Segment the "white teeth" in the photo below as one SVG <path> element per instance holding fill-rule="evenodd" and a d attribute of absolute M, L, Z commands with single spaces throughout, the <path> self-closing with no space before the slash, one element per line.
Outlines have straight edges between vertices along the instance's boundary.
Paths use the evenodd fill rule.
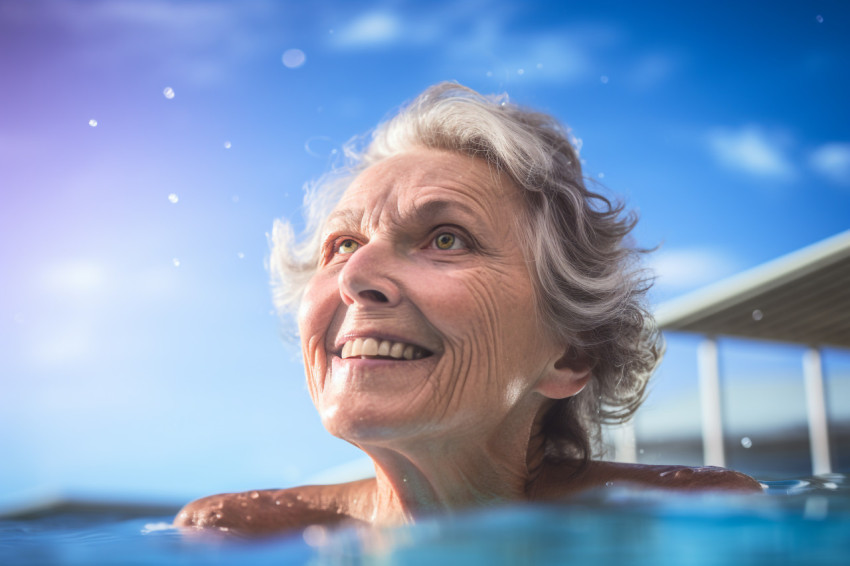
<path fill-rule="evenodd" d="M 397 359 L 401 359 L 402 357 L 405 345 L 404 343 L 397 342 L 393 343 L 389 353 L 389 357 L 390 356 Z"/>
<path fill-rule="evenodd" d="M 400 342 L 394 342 L 387 340 L 379 341 L 373 338 L 356 338 L 345 343 L 340 354 L 343 359 L 365 356 L 372 357 L 377 356 L 408 360 L 420 359 L 426 356 L 426 352 L 422 349 L 413 345 Z"/>
<path fill-rule="evenodd" d="M 372 338 L 368 338 L 363 341 L 362 349 L 360 354 L 367 356 L 376 356 L 378 353 L 378 343 L 376 339 Z"/>

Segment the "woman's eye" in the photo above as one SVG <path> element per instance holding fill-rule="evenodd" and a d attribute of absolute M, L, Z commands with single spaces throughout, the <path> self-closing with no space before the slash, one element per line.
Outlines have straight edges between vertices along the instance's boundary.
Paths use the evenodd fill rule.
<path fill-rule="evenodd" d="M 360 247 L 360 243 L 355 240 L 349 238 L 341 241 L 338 245 L 336 249 L 336 253 L 343 254 L 349 254 L 354 252 Z"/>
<path fill-rule="evenodd" d="M 433 240 L 435 248 L 442 250 L 447 250 L 462 249 L 466 247 L 462 239 L 454 234 L 449 232 L 445 232 L 437 235 Z"/>

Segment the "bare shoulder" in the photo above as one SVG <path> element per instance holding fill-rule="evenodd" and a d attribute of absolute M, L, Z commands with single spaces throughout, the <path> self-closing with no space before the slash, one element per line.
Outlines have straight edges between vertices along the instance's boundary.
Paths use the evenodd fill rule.
<path fill-rule="evenodd" d="M 187 504 L 174 518 L 174 525 L 181 527 L 213 528 L 223 531 L 232 531 L 244 534 L 267 534 L 306 527 L 315 524 L 332 525 L 350 521 L 355 522 L 362 519 L 364 508 L 371 500 L 368 495 L 373 487 L 374 479 L 343 484 L 308 486 L 285 489 L 260 490 L 237 493 L 226 493 L 204 497 Z"/>
<path fill-rule="evenodd" d="M 652 488 L 692 491 L 710 491 L 763 492 L 759 482 L 745 474 L 728 469 L 710 466 L 702 467 L 693 467 L 673 465 L 651 465 L 598 461 L 591 461 L 584 467 L 580 467 L 573 463 L 552 464 L 545 474 L 545 483 L 542 492 L 557 497 L 599 487 L 621 484 L 637 485 Z"/>

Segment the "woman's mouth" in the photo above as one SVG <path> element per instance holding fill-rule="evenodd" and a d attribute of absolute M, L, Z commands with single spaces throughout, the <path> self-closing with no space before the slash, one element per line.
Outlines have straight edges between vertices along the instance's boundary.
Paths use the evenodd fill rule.
<path fill-rule="evenodd" d="M 402 342 L 396 342 L 388 340 L 380 340 L 373 338 L 358 338 L 347 341 L 344 345 L 340 354 L 340 358 L 347 359 L 351 358 L 370 359 L 415 360 L 430 356 L 432 352 L 418 346 Z"/>

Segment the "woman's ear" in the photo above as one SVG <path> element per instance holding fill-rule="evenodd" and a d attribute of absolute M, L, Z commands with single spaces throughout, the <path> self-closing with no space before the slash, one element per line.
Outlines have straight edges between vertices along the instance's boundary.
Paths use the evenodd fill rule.
<path fill-rule="evenodd" d="M 562 399 L 574 396 L 583 390 L 591 376 L 592 365 L 586 356 L 569 346 L 561 357 L 553 361 L 534 390 L 550 399 Z"/>

